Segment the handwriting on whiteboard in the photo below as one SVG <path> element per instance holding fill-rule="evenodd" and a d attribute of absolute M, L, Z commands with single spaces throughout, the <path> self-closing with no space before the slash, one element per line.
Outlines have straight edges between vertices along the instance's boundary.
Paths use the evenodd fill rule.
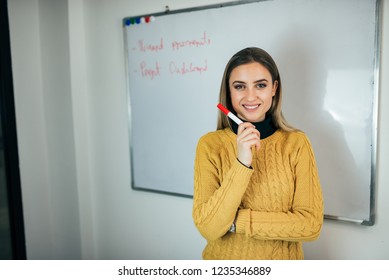
<path fill-rule="evenodd" d="M 160 42 L 157 44 L 146 44 L 145 45 L 144 40 L 139 40 L 138 43 L 139 47 L 139 51 L 144 52 L 150 51 L 153 52 L 157 52 L 163 50 L 164 48 L 163 38 L 160 38 Z"/>
<path fill-rule="evenodd" d="M 206 58 L 197 59 L 197 62 L 188 58 L 183 61 L 176 60 L 176 56 L 172 55 L 170 61 L 163 63 L 158 61 L 158 57 L 152 61 L 147 60 L 146 58 L 139 63 L 139 65 L 132 71 L 140 74 L 141 77 L 153 80 L 164 74 L 170 75 L 181 76 L 191 74 L 203 74 L 209 70 L 208 61 Z M 194 39 L 174 40 L 166 43 L 164 38 L 159 38 L 153 42 L 147 42 L 142 39 L 138 40 L 137 45 L 132 47 L 132 50 L 136 56 L 135 52 L 155 54 L 163 53 L 167 55 L 172 52 L 176 53 L 185 50 L 192 48 L 205 48 L 211 45 L 211 39 L 205 30 L 200 36 Z"/>
<path fill-rule="evenodd" d="M 207 35 L 206 31 L 204 31 L 203 35 L 204 36 L 198 39 L 189 40 L 179 41 L 173 41 L 171 44 L 173 50 L 176 51 L 180 50 L 181 48 L 190 47 L 195 47 L 206 46 L 211 44 L 211 42 L 210 38 L 207 37 Z"/>
<path fill-rule="evenodd" d="M 142 77 L 149 77 L 152 81 L 155 77 L 160 76 L 160 68 L 157 61 L 155 64 L 156 65 L 148 66 L 147 63 L 144 61 L 143 60 L 140 64 L 141 73 Z"/>
<path fill-rule="evenodd" d="M 168 74 L 169 73 L 172 75 L 184 75 L 192 73 L 197 73 L 201 74 L 208 70 L 208 64 L 206 59 L 201 64 L 197 64 L 193 62 L 177 62 L 171 61 L 169 64 Z M 148 65 L 146 61 L 142 61 L 140 64 L 141 74 L 142 77 L 149 78 L 152 80 L 157 77 L 161 75 L 161 68 L 158 62 L 153 63 L 155 64 Z"/>
<path fill-rule="evenodd" d="M 169 70 L 170 74 L 175 74 L 184 75 L 190 73 L 197 73 L 202 74 L 202 73 L 207 71 L 208 67 L 207 60 L 206 60 L 201 64 L 197 64 L 190 62 L 191 63 L 181 62 L 183 63 L 170 62 L 169 66 Z"/>

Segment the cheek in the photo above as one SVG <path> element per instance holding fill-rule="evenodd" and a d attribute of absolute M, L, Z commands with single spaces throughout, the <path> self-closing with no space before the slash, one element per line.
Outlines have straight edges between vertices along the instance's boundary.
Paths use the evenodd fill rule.
<path fill-rule="evenodd" d="M 236 91 L 232 90 L 230 90 L 230 97 L 232 102 L 237 99 L 237 95 Z"/>
<path fill-rule="evenodd" d="M 268 103 L 268 109 L 267 110 L 271 109 L 273 107 L 273 103 L 274 101 L 275 95 L 271 95 L 269 98 Z"/>
<path fill-rule="evenodd" d="M 238 109 L 239 103 L 239 97 L 235 94 L 231 92 L 231 102 L 234 109 L 236 112 L 237 107 Z"/>
<path fill-rule="evenodd" d="M 273 101 L 274 95 L 273 94 L 269 94 L 267 100 L 268 105 L 271 106 Z"/>

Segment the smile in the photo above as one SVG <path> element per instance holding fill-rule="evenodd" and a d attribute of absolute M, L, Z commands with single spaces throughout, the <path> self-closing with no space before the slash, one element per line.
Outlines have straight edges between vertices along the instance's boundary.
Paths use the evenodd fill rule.
<path fill-rule="evenodd" d="M 257 109 L 260 105 L 258 104 L 256 105 L 243 105 L 243 107 L 249 110 L 253 110 Z"/>

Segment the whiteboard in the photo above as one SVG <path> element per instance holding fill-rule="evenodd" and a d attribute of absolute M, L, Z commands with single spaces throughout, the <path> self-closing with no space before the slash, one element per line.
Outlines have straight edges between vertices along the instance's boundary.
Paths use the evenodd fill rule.
<path fill-rule="evenodd" d="M 272 55 L 278 65 L 283 85 L 283 112 L 289 122 L 306 133 L 311 141 L 315 154 L 324 196 L 325 218 L 374 225 L 374 185 L 376 158 L 376 133 L 379 38 L 379 0 L 276 0 L 272 1 L 244 1 L 148 15 L 123 18 L 128 85 L 128 101 L 132 179 L 132 188 L 142 190 L 189 197 L 193 197 L 195 152 L 198 139 L 206 133 L 216 129 L 218 95 L 222 75 L 227 62 L 233 54 L 246 47 L 256 46 L 264 49 Z"/>

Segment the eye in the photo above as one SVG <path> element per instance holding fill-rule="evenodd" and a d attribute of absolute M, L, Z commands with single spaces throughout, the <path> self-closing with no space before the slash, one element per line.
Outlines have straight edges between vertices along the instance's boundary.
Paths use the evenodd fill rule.
<path fill-rule="evenodd" d="M 266 88 L 267 86 L 267 84 L 265 83 L 259 83 L 255 85 L 257 86 L 255 87 L 262 89 L 262 88 Z"/>
<path fill-rule="evenodd" d="M 234 84 L 233 86 L 235 90 L 242 90 L 246 87 L 242 84 Z"/>

